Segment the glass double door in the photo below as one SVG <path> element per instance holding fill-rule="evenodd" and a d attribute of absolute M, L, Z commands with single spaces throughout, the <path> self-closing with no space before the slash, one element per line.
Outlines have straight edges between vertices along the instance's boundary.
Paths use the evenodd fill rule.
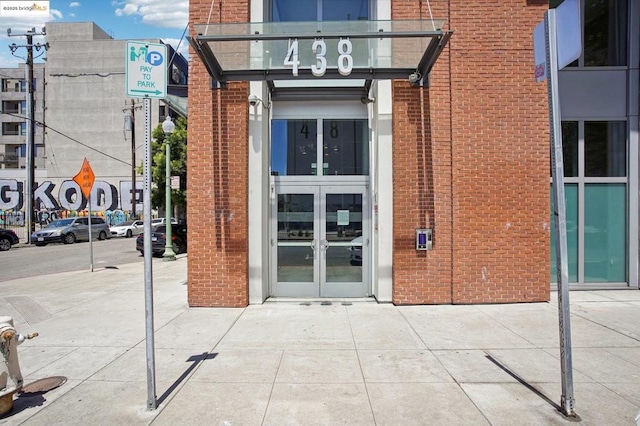
<path fill-rule="evenodd" d="M 311 184 L 283 184 L 275 183 L 274 188 L 271 243 L 272 255 L 271 292 L 274 297 L 365 297 L 370 293 L 368 281 L 369 247 L 367 185 Z"/>

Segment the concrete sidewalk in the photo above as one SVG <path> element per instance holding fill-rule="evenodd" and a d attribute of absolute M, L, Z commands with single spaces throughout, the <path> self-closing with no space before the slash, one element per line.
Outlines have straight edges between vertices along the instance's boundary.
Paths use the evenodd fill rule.
<path fill-rule="evenodd" d="M 19 346 L 19 357 L 26 384 L 45 377 L 64 376 L 69 380 L 62 386 L 42 394 L 21 395 L 15 399 L 13 412 L 0 419 L 0 425 L 96 425 L 100 424 L 155 425 L 365 425 L 484 424 L 505 425 L 574 424 L 558 412 L 561 391 L 558 340 L 558 313 L 554 295 L 552 303 L 505 305 L 446 306 L 396 306 L 366 301 L 296 302 L 271 302 L 242 309 L 187 308 L 186 300 L 186 258 L 182 254 L 176 262 L 153 261 L 158 410 L 147 411 L 143 262 L 109 268 L 37 277 L 0 283 L 0 315 L 12 315 L 21 334 L 38 332 L 40 336 Z M 592 291 L 570 293 L 576 411 L 584 425 L 633 425 L 640 406 L 640 291 Z"/>

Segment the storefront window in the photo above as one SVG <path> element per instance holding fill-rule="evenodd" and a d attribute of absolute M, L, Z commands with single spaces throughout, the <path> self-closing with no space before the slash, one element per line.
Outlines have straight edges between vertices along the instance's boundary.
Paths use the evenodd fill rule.
<path fill-rule="evenodd" d="M 590 67 L 597 66 L 627 66 L 627 0 L 612 0 L 608 1 L 596 0 L 584 0 L 584 66 Z"/>
<path fill-rule="evenodd" d="M 626 176 L 626 122 L 585 122 L 585 177 L 622 177 Z"/>
<path fill-rule="evenodd" d="M 359 119 L 342 120 L 338 119 L 325 119 L 321 121 L 322 135 L 318 134 L 318 120 L 291 120 L 273 119 L 272 124 L 271 167 L 271 174 L 275 176 L 296 176 L 307 175 L 320 176 L 354 175 L 365 176 L 369 174 L 369 145 L 367 120 Z M 321 143 L 317 142 L 320 135 Z"/>
<path fill-rule="evenodd" d="M 585 245 L 584 276 L 585 282 L 626 282 L 626 186 L 622 184 L 586 184 L 585 189 Z"/>
<path fill-rule="evenodd" d="M 571 122 L 563 122 L 562 125 L 563 159 L 564 177 L 578 177 L 578 122 L 569 121 Z"/>
<path fill-rule="evenodd" d="M 369 4 L 368 0 L 272 0 L 271 5 L 271 21 L 276 22 L 329 21 L 369 20 Z"/>
<path fill-rule="evenodd" d="M 277 176 L 315 175 L 317 167 L 317 121 L 313 119 L 309 120 L 272 120 L 271 174 Z"/>
<path fill-rule="evenodd" d="M 569 282 L 578 284 L 601 283 L 623 283 L 627 281 L 628 230 L 627 207 L 627 135 L 626 122 L 592 122 L 566 122 L 562 123 L 563 135 L 563 149 L 565 173 L 565 191 Z M 551 281 L 557 282 L 557 266 L 555 256 L 555 216 L 552 209 L 551 222 Z"/>
<path fill-rule="evenodd" d="M 627 66 L 627 8 L 628 0 L 582 0 L 581 11 L 583 19 L 583 54 L 582 59 L 585 67 L 610 66 Z M 549 8 L 557 8 L 564 0 L 549 0 Z M 568 66 L 578 66 L 580 61 L 576 60 Z"/>
<path fill-rule="evenodd" d="M 324 170 L 324 175 L 368 175 L 368 161 L 369 157 L 368 146 L 368 128 L 366 120 L 324 120 L 323 125 L 323 156 L 325 165 Z"/>

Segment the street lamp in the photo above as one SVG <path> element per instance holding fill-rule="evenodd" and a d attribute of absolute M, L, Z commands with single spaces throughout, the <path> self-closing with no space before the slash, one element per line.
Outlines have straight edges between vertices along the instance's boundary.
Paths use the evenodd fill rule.
<path fill-rule="evenodd" d="M 166 198 L 165 205 L 165 221 L 166 239 L 165 248 L 163 256 L 163 261 L 172 261 L 176 260 L 176 256 L 173 250 L 172 243 L 172 232 L 171 213 L 172 209 L 171 204 L 171 186 L 170 182 L 171 178 L 170 137 L 175 128 L 170 116 L 167 116 L 162 124 L 162 129 L 166 136 L 165 138 L 166 150 L 166 171 L 165 194 Z"/>

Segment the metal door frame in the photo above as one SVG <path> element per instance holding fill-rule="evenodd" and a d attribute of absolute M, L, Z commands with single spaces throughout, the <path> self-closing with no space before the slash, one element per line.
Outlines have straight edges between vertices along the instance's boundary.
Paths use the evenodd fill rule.
<path fill-rule="evenodd" d="M 271 214 L 269 226 L 270 238 L 270 273 L 269 294 L 273 297 L 289 297 L 350 298 L 367 297 L 371 295 L 371 243 L 371 222 L 370 199 L 368 178 L 358 177 L 351 177 L 339 181 L 334 179 L 330 181 L 320 182 L 306 178 L 292 182 L 288 179 L 274 178 L 271 187 Z M 362 279 L 361 283 L 349 282 L 326 282 L 326 255 L 327 251 L 326 232 L 326 194 L 362 194 Z M 313 283 L 297 282 L 278 282 L 278 194 L 314 194 L 314 238 L 312 242 L 314 258 L 313 275 Z M 351 246 L 347 243 L 334 243 L 328 248 L 347 249 Z M 299 243 L 284 243 L 285 246 L 296 246 L 305 247 L 307 242 Z"/>

